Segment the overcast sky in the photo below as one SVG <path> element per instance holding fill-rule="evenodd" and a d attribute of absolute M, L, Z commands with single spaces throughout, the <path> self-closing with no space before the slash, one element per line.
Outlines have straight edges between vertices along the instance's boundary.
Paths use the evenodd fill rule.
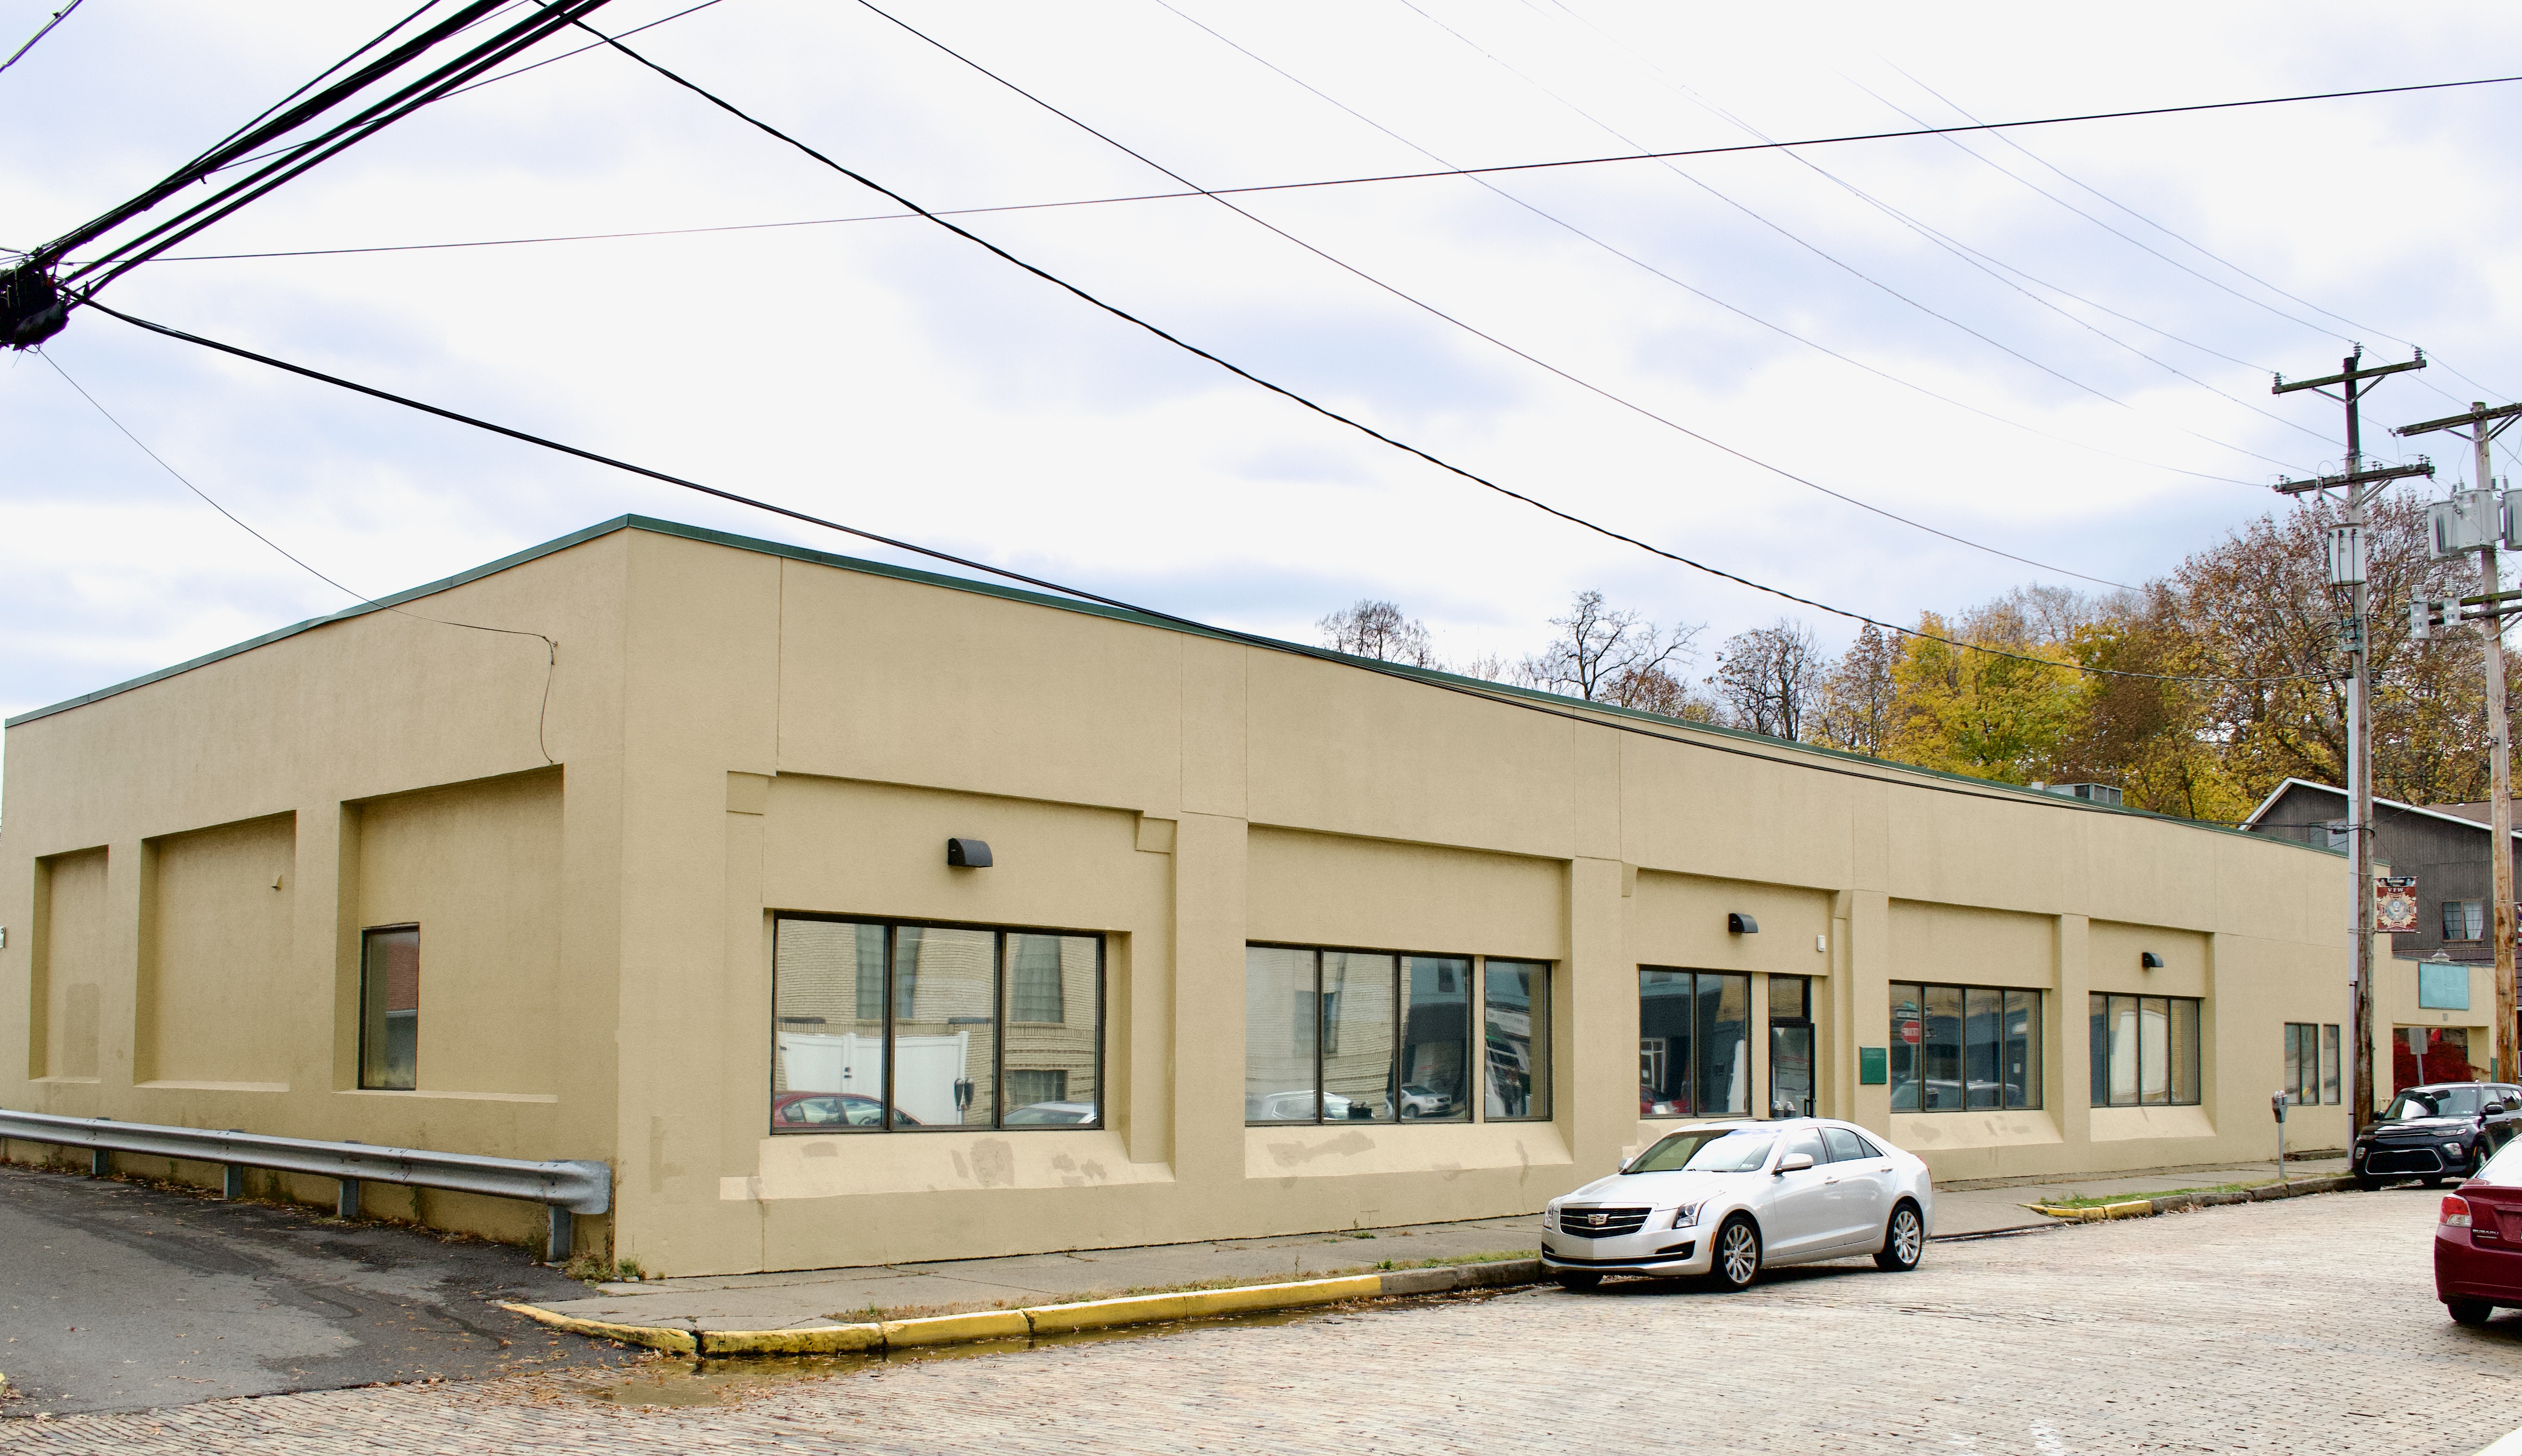
<path fill-rule="evenodd" d="M 1250 195 L 1237 203 L 1304 246 L 1202 197 L 985 213 L 959 220 L 1002 247 L 1253 372 L 1499 483 L 1763 584 L 1897 622 L 2032 583 L 2141 582 L 2279 503 L 2265 485 L 2340 457 L 2337 407 L 2268 382 L 2333 371 L 2352 340 L 2392 360 L 2422 345 L 2436 366 L 2381 386 L 2368 409 L 2367 446 L 2399 452 L 2382 429 L 2522 389 L 2513 291 L 2522 206 L 2510 179 L 2522 86 L 2507 85 L 2022 130 Z M 120 308 L 729 489 L 1180 614 L 1306 640 L 1325 612 L 1375 595 L 1425 619 L 1449 661 L 1533 650 L 1577 589 L 1722 636 L 1792 612 L 1841 645 L 1848 626 L 1587 534 L 1360 436 L 1138 331 L 925 221 L 893 218 L 645 238 L 150 264 L 104 295 Z M 1061 6 L 887 1 L 893 15 L 1205 188 L 1798 138 L 2489 76 L 2522 70 L 2522 9 L 2485 4 L 2031 7 L 1621 5 L 1611 0 L 1366 0 L 1259 7 L 1178 0 Z M 81 314 L 45 351 L 167 463 L 257 530 L 361 594 L 405 588 L 628 511 L 869 555 L 850 540 L 519 446 Z M 179 250 L 240 255 L 867 216 L 895 206 L 602 49 L 444 101 L 290 184 Z M 23 712 L 350 603 L 191 495 L 32 353 L 0 357 L 0 712 Z M 1163 175 L 853 3 L 724 0 L 636 36 L 645 53 L 927 208 L 986 208 L 1181 190 Z M 410 4 L 87 1 L 0 81 L 0 246 L 30 248 L 132 194 L 381 29 Z M 35 30 L 60 0 L 0 0 L 0 54 Z M 618 32 L 690 0 L 615 0 L 596 19 Z M 1777 471 L 2050 569 L 1954 542 L 1820 493 Z"/>

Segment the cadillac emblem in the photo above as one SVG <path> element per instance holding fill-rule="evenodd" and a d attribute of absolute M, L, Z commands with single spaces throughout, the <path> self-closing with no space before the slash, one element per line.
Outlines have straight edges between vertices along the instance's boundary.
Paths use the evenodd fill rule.
<path fill-rule="evenodd" d="M 1601 1226 L 1608 1222 L 1608 1215 L 1601 1212 L 1591 1212 L 1586 1215 L 1586 1221 L 1589 1226 Z"/>

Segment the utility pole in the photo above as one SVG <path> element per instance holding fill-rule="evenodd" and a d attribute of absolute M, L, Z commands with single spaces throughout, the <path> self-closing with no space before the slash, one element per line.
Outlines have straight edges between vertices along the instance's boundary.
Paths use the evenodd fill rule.
<path fill-rule="evenodd" d="M 2359 345 L 2336 375 L 2292 384 L 2277 376 L 2271 394 L 2312 390 L 2343 402 L 2346 414 L 2346 450 L 2341 474 L 2312 482 L 2281 481 L 2275 488 L 2287 495 L 2335 489 L 2344 491 L 2344 525 L 2332 534 L 2332 582 L 2349 587 L 2349 611 L 2340 623 L 2341 645 L 2351 658 L 2347 715 L 2350 815 L 2352 1057 L 2350 1105 L 2351 1129 L 2360 1131 L 2373 1117 L 2372 931 L 2374 905 L 2370 757 L 2368 600 L 2364 567 L 2365 505 L 2383 484 L 2407 475 L 2432 475 L 2432 466 L 2361 469 L 2360 399 L 2384 376 L 2427 366 L 2420 350 L 2410 361 L 2364 369 Z"/>
<path fill-rule="evenodd" d="M 2482 634 L 2490 747 L 2490 806 L 2494 949 L 2498 1020 L 2494 1038 L 2495 1077 L 2507 1081 L 2522 1073 L 2516 1062 L 2515 921 L 2510 753 L 2502 653 L 2502 620 L 2508 609 L 2501 596 L 2497 548 L 2491 541 L 2479 551 L 2481 613 L 2477 620 Z M 2405 439 L 2440 431 L 2465 432 L 2474 448 L 2474 490 L 2492 489 L 2491 442 L 2522 414 L 2522 403 L 2492 408 L 2475 400 L 2469 413 L 2399 427 L 2393 433 Z"/>

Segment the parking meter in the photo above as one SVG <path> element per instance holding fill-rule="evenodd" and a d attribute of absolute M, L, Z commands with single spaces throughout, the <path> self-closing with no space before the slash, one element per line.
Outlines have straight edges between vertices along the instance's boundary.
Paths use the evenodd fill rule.
<path fill-rule="evenodd" d="M 2286 1121 L 2287 1093 L 2280 1091 L 2272 1096 L 2271 1104 L 2274 1120 L 2281 1126 Z"/>
<path fill-rule="evenodd" d="M 2280 1089 L 2272 1096 L 2271 1103 L 2272 1114 L 2277 1128 L 2278 1169 L 2281 1182 L 2286 1179 L 2285 1125 L 2288 1094 Z"/>

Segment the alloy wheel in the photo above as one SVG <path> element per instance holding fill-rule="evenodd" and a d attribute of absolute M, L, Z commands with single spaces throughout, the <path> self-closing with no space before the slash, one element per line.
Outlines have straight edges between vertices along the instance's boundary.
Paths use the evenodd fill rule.
<path fill-rule="evenodd" d="M 1895 1254 L 1902 1264 L 1914 1264 L 1921 1256 L 1923 1242 L 1922 1220 L 1913 1208 L 1903 1206 L 1893 1215 L 1892 1239 Z"/>
<path fill-rule="evenodd" d="M 1737 1289 L 1748 1285 L 1756 1274 L 1759 1261 L 1759 1248 L 1756 1235 L 1748 1223 L 1737 1222 L 1728 1225 L 1720 1239 L 1718 1258 L 1726 1282 Z"/>

